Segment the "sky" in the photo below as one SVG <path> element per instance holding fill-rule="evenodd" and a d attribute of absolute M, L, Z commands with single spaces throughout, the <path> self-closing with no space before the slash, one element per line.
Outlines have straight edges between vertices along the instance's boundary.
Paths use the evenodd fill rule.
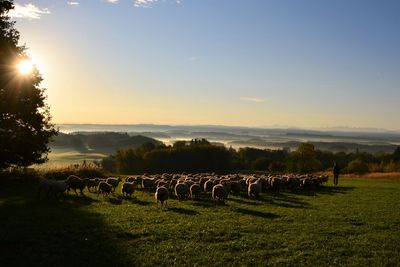
<path fill-rule="evenodd" d="M 16 26 L 21 34 L 21 43 L 25 43 L 44 78 L 43 87 L 47 88 L 48 99 L 54 123 L 157 124 L 199 124 L 266 127 L 279 126 L 310 128 L 341 127 L 400 129 L 400 1 L 378 0 L 187 0 L 87 0 L 74 1 L 54 0 L 15 0 L 16 9 L 10 15 L 17 21 Z"/>

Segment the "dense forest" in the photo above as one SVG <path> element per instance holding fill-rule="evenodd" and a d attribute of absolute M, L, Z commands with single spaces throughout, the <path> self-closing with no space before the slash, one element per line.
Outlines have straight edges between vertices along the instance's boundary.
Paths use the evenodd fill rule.
<path fill-rule="evenodd" d="M 191 172 L 216 172 L 220 173 L 245 170 L 252 171 L 261 171 L 273 173 L 310 173 L 330 170 L 334 162 L 338 163 L 343 173 L 389 172 L 400 171 L 400 147 L 393 153 L 372 154 L 364 152 L 347 153 L 343 152 L 332 152 L 317 150 L 312 143 L 301 143 L 295 151 L 248 148 L 241 148 L 237 150 L 220 146 L 213 145 L 205 139 L 194 139 L 190 141 L 178 141 L 169 147 L 163 144 L 146 143 L 136 148 L 119 150 L 114 154 L 102 160 L 103 168 L 113 173 L 130 174 L 136 173 Z"/>

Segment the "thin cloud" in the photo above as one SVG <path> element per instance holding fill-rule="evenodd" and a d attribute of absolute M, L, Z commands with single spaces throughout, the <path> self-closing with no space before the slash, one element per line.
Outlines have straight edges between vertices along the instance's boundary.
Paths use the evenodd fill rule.
<path fill-rule="evenodd" d="M 106 2 L 113 4 L 116 4 L 120 1 L 118 0 L 106 0 Z"/>
<path fill-rule="evenodd" d="M 12 18 L 19 18 L 36 19 L 40 19 L 42 15 L 48 14 L 52 14 L 48 8 L 40 8 L 30 3 L 23 5 L 16 3 L 14 5 L 14 9 L 10 10 L 9 14 L 8 15 Z"/>
<path fill-rule="evenodd" d="M 71 1 L 67 2 L 68 5 L 73 6 L 78 6 L 81 4 L 78 2 L 74 1 Z"/>
<path fill-rule="evenodd" d="M 134 0 L 134 5 L 135 7 L 150 8 L 155 4 L 159 2 L 165 3 L 166 2 L 172 2 L 179 5 L 180 4 L 182 3 L 182 0 L 147 0 Z M 116 1 L 114 0 L 108 0 L 111 1 Z"/>
<path fill-rule="evenodd" d="M 156 0 L 134 0 L 134 6 L 136 7 L 140 7 L 149 8 L 156 2 L 158 1 Z"/>
<path fill-rule="evenodd" d="M 259 103 L 266 102 L 266 99 L 262 98 L 254 97 L 240 97 L 240 100 L 245 101 L 254 102 Z"/>

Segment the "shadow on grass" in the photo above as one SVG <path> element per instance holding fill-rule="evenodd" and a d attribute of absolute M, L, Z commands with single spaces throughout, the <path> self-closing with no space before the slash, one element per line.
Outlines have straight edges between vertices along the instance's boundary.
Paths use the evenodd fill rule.
<path fill-rule="evenodd" d="M 336 187 L 332 186 L 319 186 L 319 187 L 312 189 L 304 189 L 294 190 L 288 191 L 289 193 L 297 195 L 307 196 L 326 195 L 344 194 L 355 189 L 357 187 L 345 186 L 340 186 Z"/>
<path fill-rule="evenodd" d="M 209 208 L 214 206 L 213 202 L 212 200 L 207 198 L 208 199 L 204 199 L 198 198 L 200 199 L 197 199 L 193 201 L 191 201 L 193 206 L 201 207 L 205 208 Z"/>
<path fill-rule="evenodd" d="M 84 207 L 97 200 L 69 195 L 56 199 L 37 199 L 37 183 L 27 183 L 16 181 L 2 183 L 0 190 L 0 214 L 5 215 L 0 221 L 0 266 L 124 266 L 137 264 L 134 255 L 128 255 L 127 250 L 121 245 L 120 238 L 129 238 L 123 230 L 113 228 L 106 224 L 102 216 L 88 211 Z"/>
<path fill-rule="evenodd" d="M 199 213 L 196 211 L 192 210 L 183 208 L 173 207 L 168 207 L 168 211 L 176 212 L 177 213 L 187 215 L 196 215 Z"/>
<path fill-rule="evenodd" d="M 299 198 L 294 196 L 281 193 L 275 193 L 271 195 L 265 195 L 265 194 L 261 196 L 256 200 L 258 200 L 265 203 L 267 205 L 275 205 L 280 207 L 291 208 L 299 208 L 304 209 L 309 207 L 310 205 L 309 203 Z"/>
<path fill-rule="evenodd" d="M 142 205 L 140 206 L 145 206 L 153 204 L 155 205 L 156 204 L 154 199 L 154 202 L 144 201 L 139 199 L 135 197 L 132 198 L 128 200 L 133 204 Z"/>
<path fill-rule="evenodd" d="M 86 196 L 85 195 L 76 197 L 75 195 L 70 195 L 70 194 L 68 195 L 62 196 L 58 199 L 61 201 L 65 201 L 68 203 L 72 204 L 85 205 L 89 205 L 93 203 L 99 202 L 99 200 Z M 43 199 L 43 201 L 48 201 L 48 199 Z M 57 199 L 54 199 L 54 201 L 57 201 Z"/>
<path fill-rule="evenodd" d="M 253 206 L 258 205 L 262 205 L 262 203 L 256 201 L 248 200 L 240 198 L 234 198 L 230 197 L 229 199 L 228 197 L 228 201 L 232 201 L 235 202 L 242 204 L 253 205 Z"/>
<path fill-rule="evenodd" d="M 122 203 L 122 198 L 120 197 L 109 197 L 108 200 L 111 204 L 116 205 L 121 205 Z"/>
<path fill-rule="evenodd" d="M 247 209 L 242 208 L 238 208 L 237 207 L 236 212 L 246 215 L 254 216 L 263 218 L 268 219 L 273 219 L 278 218 L 281 216 L 272 213 L 266 212 L 258 211 Z"/>

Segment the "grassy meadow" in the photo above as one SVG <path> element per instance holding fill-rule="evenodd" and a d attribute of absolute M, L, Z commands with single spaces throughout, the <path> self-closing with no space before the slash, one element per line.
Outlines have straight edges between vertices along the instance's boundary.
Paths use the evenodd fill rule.
<path fill-rule="evenodd" d="M 278 194 L 264 194 L 257 200 L 231 196 L 225 205 L 214 207 L 210 200 L 180 202 L 175 199 L 170 199 L 167 210 L 156 209 L 153 195 L 136 192 L 132 199 L 124 199 L 119 192 L 107 198 L 86 192 L 84 198 L 73 193 L 59 199 L 37 199 L 37 182 L 1 180 L 0 185 L 0 266 L 153 266 L 157 265 L 166 266 L 326 266 L 400 266 L 400 179 L 346 178 L 341 179 L 339 187 L 325 186 L 314 191 L 282 192 Z"/>

